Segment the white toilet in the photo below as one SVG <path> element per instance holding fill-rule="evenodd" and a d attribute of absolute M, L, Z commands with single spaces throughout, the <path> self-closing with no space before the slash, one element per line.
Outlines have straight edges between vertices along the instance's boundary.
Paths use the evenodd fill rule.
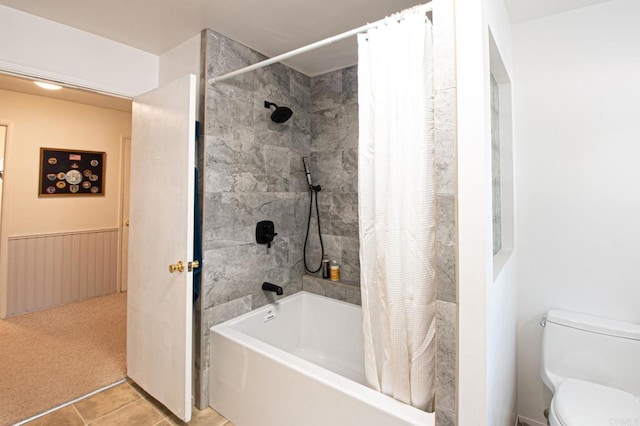
<path fill-rule="evenodd" d="M 581 426 L 640 425 L 640 325 L 565 311 L 551 310 L 541 322 L 543 328 L 541 375 L 545 384 L 554 394 L 549 411 L 549 421 L 551 426 Z"/>

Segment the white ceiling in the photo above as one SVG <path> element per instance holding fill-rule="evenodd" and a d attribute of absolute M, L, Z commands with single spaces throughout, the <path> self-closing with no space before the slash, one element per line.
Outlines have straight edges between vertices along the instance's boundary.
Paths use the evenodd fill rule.
<path fill-rule="evenodd" d="M 69 0 L 62 1 L 42 0 L 0 0 L 0 4 L 102 36 L 158 55 L 189 39 L 205 28 L 210 28 L 271 57 L 382 18 L 403 9 L 425 2 L 425 0 L 328 0 L 312 1 L 290 0 Z M 288 65 L 310 76 L 355 64 L 357 60 L 356 41 L 352 39 L 288 60 Z"/>
<path fill-rule="evenodd" d="M 605 2 L 611 0 L 505 0 L 510 17 L 512 23 L 516 23 L 567 11 L 570 10 Z"/>
<path fill-rule="evenodd" d="M 210 28 L 271 57 L 382 18 L 393 13 L 427 1 L 420 0 L 211 0 L 0 0 L 0 4 L 83 30 L 159 55 L 192 37 L 205 28 Z M 312 76 L 355 64 L 358 60 L 355 37 L 288 60 L 287 65 Z M 505 0 L 512 22 L 519 22 L 594 4 L 609 0 Z"/>

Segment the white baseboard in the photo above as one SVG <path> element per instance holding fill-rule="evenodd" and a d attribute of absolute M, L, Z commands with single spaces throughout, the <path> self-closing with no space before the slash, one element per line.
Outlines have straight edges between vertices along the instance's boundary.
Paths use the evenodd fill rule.
<path fill-rule="evenodd" d="M 525 423 L 529 426 L 547 426 L 547 423 L 542 423 L 538 421 L 522 416 L 518 416 L 517 420 L 516 421 L 516 426 L 520 420 L 521 421 Z"/>

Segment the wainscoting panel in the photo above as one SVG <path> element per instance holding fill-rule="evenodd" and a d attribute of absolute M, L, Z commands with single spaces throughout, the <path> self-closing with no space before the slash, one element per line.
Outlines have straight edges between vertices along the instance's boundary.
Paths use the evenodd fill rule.
<path fill-rule="evenodd" d="M 117 292 L 118 238 L 118 228 L 101 230 L 28 236 L 9 237 L 8 250 L 8 300 L 7 315 L 13 315 L 40 310 L 55 306 Z"/>

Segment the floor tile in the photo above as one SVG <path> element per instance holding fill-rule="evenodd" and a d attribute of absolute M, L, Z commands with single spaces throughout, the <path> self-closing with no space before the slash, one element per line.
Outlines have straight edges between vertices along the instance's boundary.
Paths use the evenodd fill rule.
<path fill-rule="evenodd" d="M 226 418 L 209 407 L 204 410 L 199 410 L 194 407 L 192 409 L 192 417 L 190 422 L 188 423 L 183 422 L 174 415 L 173 415 L 167 419 L 171 425 L 177 425 L 182 426 L 186 425 L 193 426 L 227 426 L 228 422 Z"/>
<path fill-rule="evenodd" d="M 125 405 L 142 398 L 128 383 L 123 383 L 119 385 L 80 401 L 74 404 L 76 408 L 85 421 L 89 422 L 107 414 Z"/>
<path fill-rule="evenodd" d="M 143 397 L 141 398 L 146 398 L 149 403 L 164 417 L 168 417 L 173 413 L 161 403 L 151 396 L 141 387 L 129 378 L 128 382 L 131 387 Z"/>
<path fill-rule="evenodd" d="M 91 422 L 90 425 L 94 426 L 114 426 L 125 425 L 148 426 L 152 426 L 162 420 L 162 416 L 153 408 L 149 402 L 144 399 L 140 399 L 118 410 L 112 412 Z"/>
<path fill-rule="evenodd" d="M 144 398 L 149 396 L 149 394 L 141 387 L 133 381 L 130 378 L 127 383 L 135 390 Z"/>
<path fill-rule="evenodd" d="M 150 396 L 141 388 L 129 379 L 124 383 L 80 401 L 73 405 L 58 410 L 42 418 L 30 423 L 29 426 L 81 426 L 87 424 L 101 426 L 117 426 L 124 425 L 147 426 L 166 426 L 187 425 L 170 412 L 165 406 Z M 202 411 L 192 406 L 192 418 L 188 425 L 193 426 L 233 426 L 233 424 L 216 411 L 209 407 Z"/>
<path fill-rule="evenodd" d="M 172 414 L 170 410 L 158 401 L 153 398 L 153 397 L 149 396 L 145 399 L 163 416 L 161 417 L 167 417 L 171 415 Z"/>
<path fill-rule="evenodd" d="M 71 405 L 57 410 L 47 415 L 28 423 L 29 426 L 80 426 L 85 424 Z"/>

